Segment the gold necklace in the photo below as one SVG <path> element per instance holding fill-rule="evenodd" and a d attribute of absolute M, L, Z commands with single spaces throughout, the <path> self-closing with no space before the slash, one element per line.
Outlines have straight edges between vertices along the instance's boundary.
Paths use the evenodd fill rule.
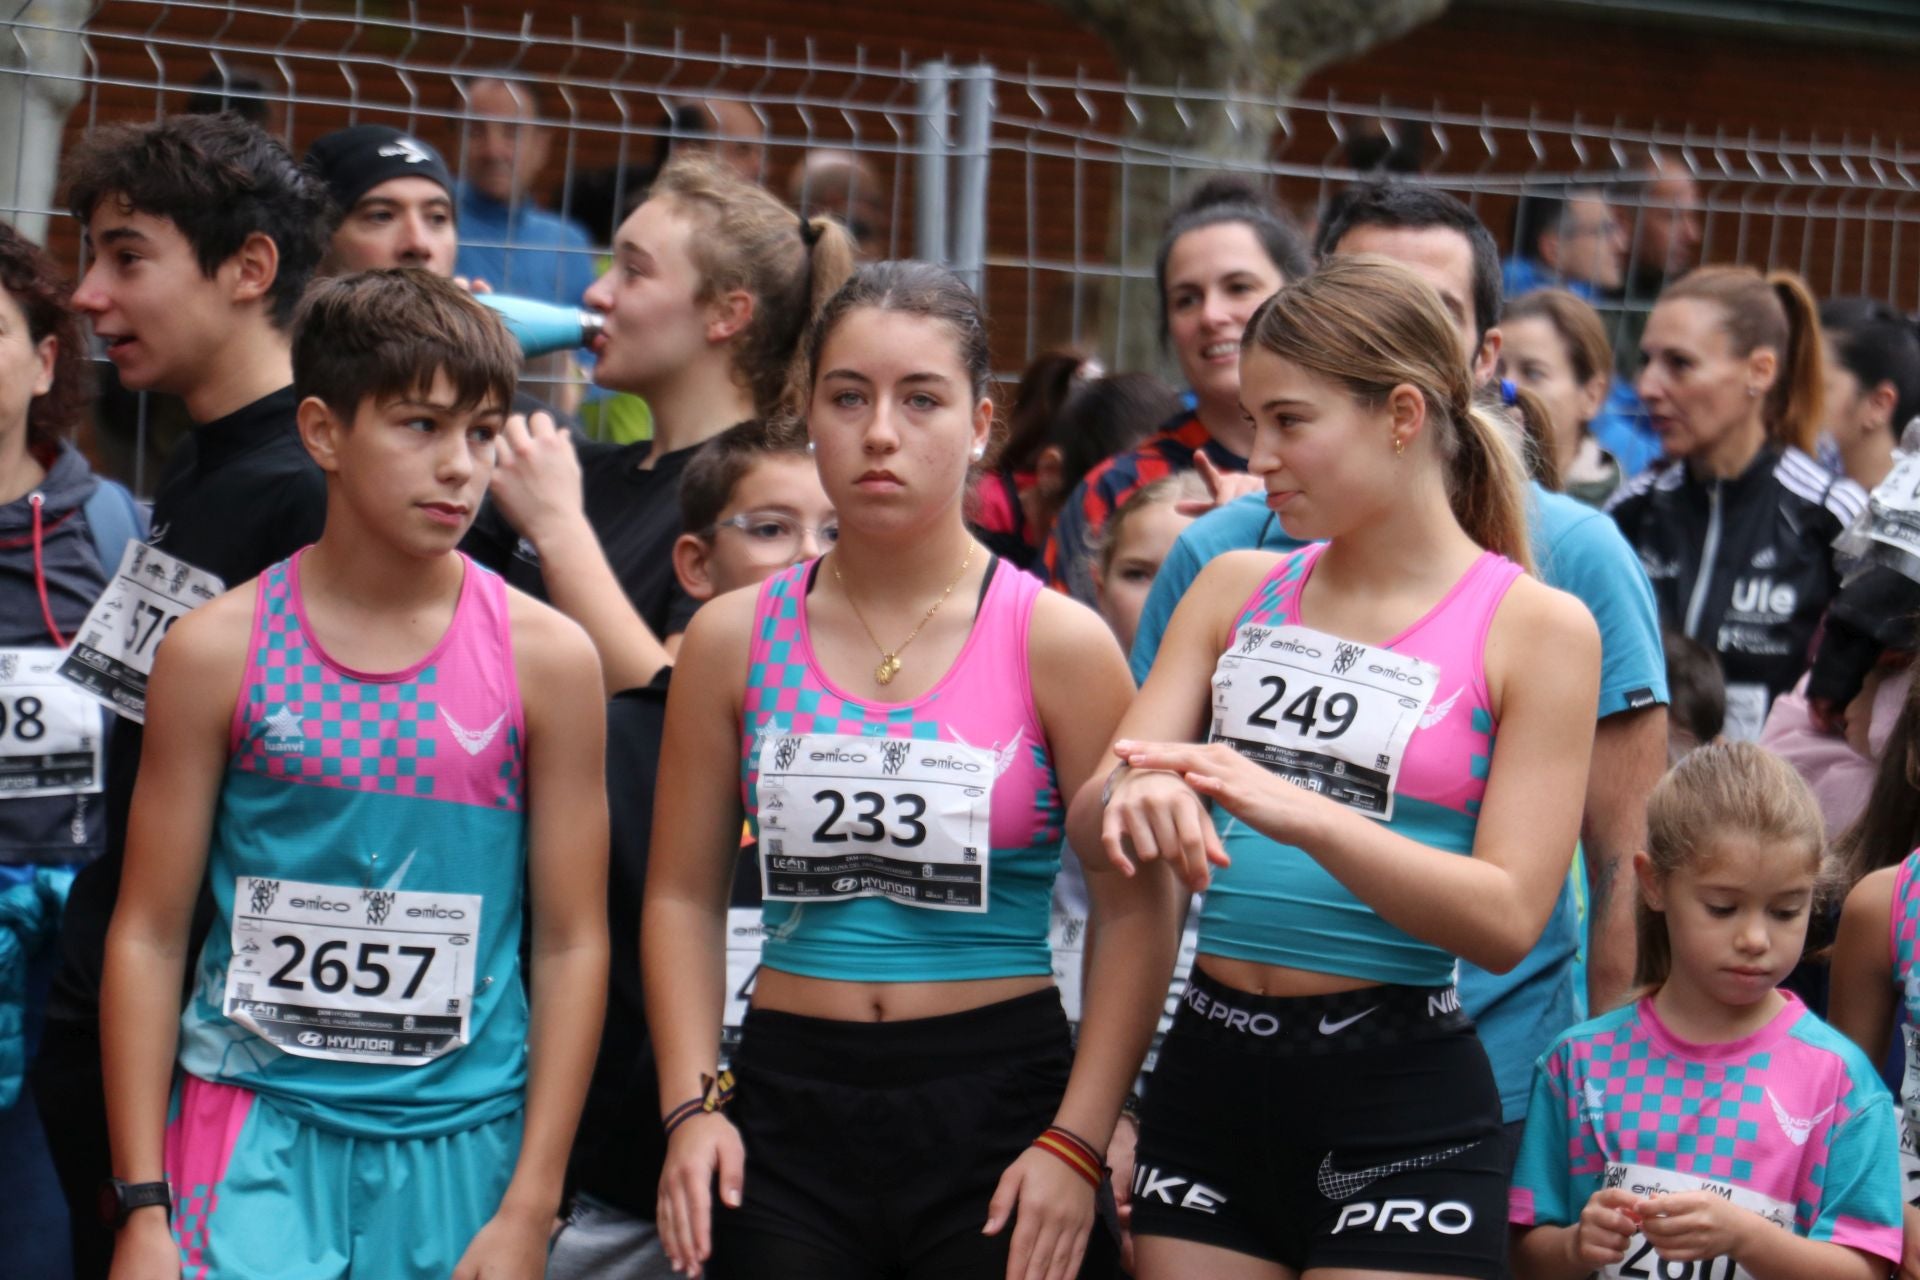
<path fill-rule="evenodd" d="M 908 647 L 947 599 L 969 568 L 976 543 L 969 537 L 969 545 L 960 570 L 906 638 L 892 651 L 887 651 L 875 634 L 846 587 L 836 564 L 830 563 L 836 581 L 865 631 L 876 648 L 882 652 L 882 658 L 874 671 L 874 679 L 880 686 L 886 686 L 897 676 L 902 666 L 899 655 Z"/>

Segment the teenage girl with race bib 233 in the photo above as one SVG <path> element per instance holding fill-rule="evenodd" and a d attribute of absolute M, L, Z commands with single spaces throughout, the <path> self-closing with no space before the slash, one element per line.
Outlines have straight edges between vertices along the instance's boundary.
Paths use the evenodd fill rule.
<path fill-rule="evenodd" d="M 1132 690 L 1122 657 L 1099 617 L 985 553 L 963 524 L 970 463 L 982 458 L 992 420 L 987 343 L 978 301 L 949 271 L 922 263 L 884 263 L 863 267 L 824 308 L 813 329 L 809 439 L 840 529 L 832 552 L 705 605 L 689 629 L 670 695 L 642 932 L 645 979 L 669 1143 L 657 1214 L 662 1240 L 678 1270 L 732 1277 L 1062 1280 L 1112 1271 L 1110 1233 L 1093 1234 L 1103 1153 L 1152 1031 L 1175 948 L 1180 895 L 1172 877 L 1097 876 L 1092 905 L 1102 924 L 1076 1055 L 1050 971 L 1049 908 L 1067 802 L 1093 773 Z M 762 960 L 733 1067 L 737 1096 L 715 1072 L 723 1001 L 723 927 L 743 811 L 759 839 L 766 933 Z"/>

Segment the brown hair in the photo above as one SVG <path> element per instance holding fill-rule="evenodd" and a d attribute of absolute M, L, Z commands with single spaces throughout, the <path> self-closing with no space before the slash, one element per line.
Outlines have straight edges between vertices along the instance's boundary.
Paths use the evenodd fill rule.
<path fill-rule="evenodd" d="M 1804 281 L 1794 273 L 1778 270 L 1764 275 L 1749 267 L 1716 266 L 1697 268 L 1663 291 L 1658 301 L 1697 299 L 1717 304 L 1735 355 L 1743 358 L 1760 347 L 1776 352 L 1780 369 L 1762 407 L 1769 441 L 1813 454 L 1822 422 L 1824 359 L 1817 304 Z"/>
<path fill-rule="evenodd" d="M 1711 742 L 1690 752 L 1655 786 L 1648 800 L 1648 852 L 1655 874 L 1664 880 L 1704 851 L 1714 840 L 1745 835 L 1770 846 L 1791 845 L 1821 870 L 1826 834 L 1822 814 L 1809 788 L 1792 767 L 1762 748 L 1746 742 Z M 1672 949 L 1664 914 L 1648 906 L 1643 894 L 1636 903 L 1638 950 L 1635 983 L 1645 992 L 1663 985 L 1671 973 Z"/>
<path fill-rule="evenodd" d="M 1111 568 L 1113 559 L 1122 540 L 1125 526 L 1133 516 L 1151 507 L 1187 500 L 1207 500 L 1210 496 L 1205 482 L 1196 471 L 1186 471 L 1162 477 L 1135 491 L 1113 511 L 1100 531 L 1095 556 L 1103 580 Z"/>
<path fill-rule="evenodd" d="M 734 366 L 762 417 L 797 416 L 804 412 L 809 387 L 801 347 L 809 322 L 852 273 L 856 248 L 841 224 L 823 215 L 804 220 L 764 188 L 743 179 L 709 154 L 681 151 L 674 154 L 650 188 L 648 199 L 668 199 L 698 227 L 689 242 L 691 256 L 701 278 L 698 299 L 705 301 L 739 288 L 755 298 L 753 315 L 735 341 Z"/>
<path fill-rule="evenodd" d="M 863 307 L 940 321 L 952 334 L 959 363 L 966 373 L 975 402 L 988 396 L 991 380 L 990 350 L 981 306 L 975 293 L 952 271 L 936 264 L 911 259 L 863 264 L 816 314 L 807 342 L 809 384 L 819 376 L 818 361 L 833 330 L 850 313 Z"/>
<path fill-rule="evenodd" d="M 372 271 L 320 281 L 303 297 L 294 322 L 292 361 L 296 397 L 319 397 L 337 417 L 350 423 L 368 400 L 382 401 L 426 390 L 438 372 L 446 374 L 461 409 L 489 403 L 504 412 L 514 396 L 521 359 L 520 349 L 495 312 L 478 304 L 460 286 L 418 268 Z"/>
<path fill-rule="evenodd" d="M 1583 384 L 1598 376 L 1610 376 L 1613 366 L 1613 354 L 1604 323 L 1589 302 L 1563 289 L 1537 289 L 1524 294 L 1509 303 L 1502 317 L 1502 325 L 1518 319 L 1538 318 L 1547 320 L 1559 334 L 1576 380 Z"/>
<path fill-rule="evenodd" d="M 1834 840 L 1834 856 L 1841 888 L 1849 888 L 1868 873 L 1898 863 L 1920 844 L 1920 678 L 1914 678 L 1878 760 L 1867 803 L 1854 823 Z"/>
<path fill-rule="evenodd" d="M 29 401 L 25 436 L 30 450 L 50 450 L 75 427 L 86 400 L 89 385 L 87 347 L 78 315 L 69 304 L 71 289 L 46 253 L 7 223 L 0 220 L 0 284 L 26 318 L 29 339 L 36 346 L 49 336 L 57 340 L 51 389 Z"/>
<path fill-rule="evenodd" d="M 1455 330 L 1437 292 L 1405 266 L 1380 256 L 1362 254 L 1331 257 L 1312 275 L 1281 290 L 1259 308 L 1246 327 L 1242 348 L 1258 347 L 1345 388 L 1360 402 L 1378 406 L 1401 384 L 1421 393 L 1446 472 L 1450 506 L 1463 529 L 1474 541 L 1530 569 L 1524 464 L 1512 431 L 1500 420 L 1498 408 L 1475 402 L 1473 383 Z"/>
<path fill-rule="evenodd" d="M 791 419 L 773 421 L 754 419 L 734 425 L 704 443 L 687 463 L 677 488 L 684 532 L 708 538 L 740 481 L 763 459 L 780 456 L 806 457 L 805 433 L 798 422 Z"/>

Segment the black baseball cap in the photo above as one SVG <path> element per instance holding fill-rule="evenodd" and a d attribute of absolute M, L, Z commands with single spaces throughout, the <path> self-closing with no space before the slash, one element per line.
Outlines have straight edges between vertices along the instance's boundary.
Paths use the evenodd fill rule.
<path fill-rule="evenodd" d="M 397 177 L 420 177 L 432 180 L 452 195 L 453 179 L 443 159 L 434 148 L 408 134 L 386 125 L 360 125 L 330 133 L 317 140 L 308 151 L 304 165 L 327 185 L 341 212 L 349 211 L 367 191 Z"/>

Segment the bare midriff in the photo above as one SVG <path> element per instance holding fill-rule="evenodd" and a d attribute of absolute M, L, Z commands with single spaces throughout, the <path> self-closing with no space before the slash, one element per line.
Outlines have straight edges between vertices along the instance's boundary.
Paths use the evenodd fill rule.
<path fill-rule="evenodd" d="M 1261 996 L 1296 997 L 1328 995 L 1383 985 L 1377 981 L 1204 954 L 1197 957 L 1194 964 L 1211 978 L 1235 990 Z"/>
<path fill-rule="evenodd" d="M 933 982 L 851 982 L 807 977 L 763 967 L 756 978 L 752 1000 L 753 1007 L 834 1021 L 863 1022 L 894 1022 L 956 1014 L 1049 989 L 1053 985 L 1051 975 Z"/>

